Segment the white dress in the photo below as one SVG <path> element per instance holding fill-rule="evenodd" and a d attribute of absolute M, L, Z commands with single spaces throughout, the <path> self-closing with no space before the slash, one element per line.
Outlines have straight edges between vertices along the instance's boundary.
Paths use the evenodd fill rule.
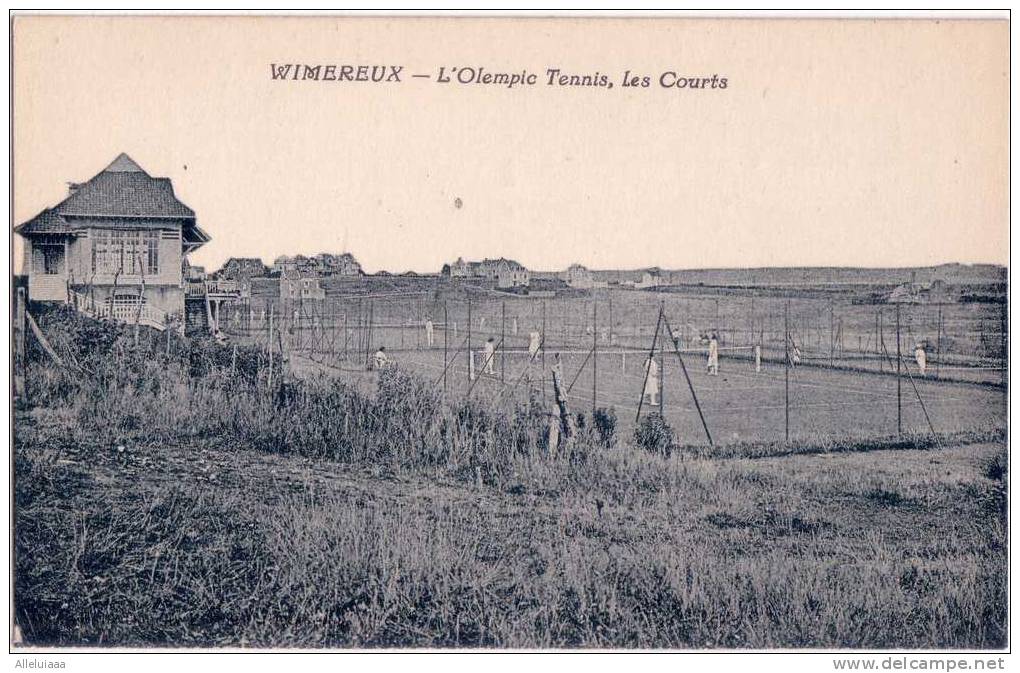
<path fill-rule="evenodd" d="M 657 395 L 659 386 L 659 367 L 657 362 L 653 359 L 648 359 L 645 363 L 645 368 L 648 373 L 644 392 L 645 395 Z"/>
<path fill-rule="evenodd" d="M 529 336 L 529 341 L 528 352 L 530 357 L 533 358 L 538 354 L 540 346 L 540 334 L 536 331 L 532 331 Z"/>
<path fill-rule="evenodd" d="M 486 374 L 494 374 L 494 344 L 491 342 L 486 342 L 484 349 L 484 370 Z"/>

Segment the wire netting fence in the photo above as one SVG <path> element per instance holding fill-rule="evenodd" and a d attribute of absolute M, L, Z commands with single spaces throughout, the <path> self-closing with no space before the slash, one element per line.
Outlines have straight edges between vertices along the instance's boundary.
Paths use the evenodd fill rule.
<path fill-rule="evenodd" d="M 276 352 L 354 376 L 367 376 L 381 348 L 387 364 L 418 373 L 452 396 L 475 396 L 498 400 L 534 400 L 551 405 L 553 367 L 558 368 L 572 411 L 591 413 L 597 408 L 614 408 L 623 429 L 630 429 L 642 414 L 660 414 L 687 441 L 737 441 L 887 436 L 899 432 L 944 432 L 1005 426 L 1007 335 L 1005 303 L 862 304 L 840 297 L 687 294 L 605 289 L 565 296 L 541 297 L 427 290 L 296 299 L 263 297 L 221 306 L 218 326 L 234 338 L 270 343 Z M 717 349 L 718 367 L 712 368 L 709 354 Z"/>

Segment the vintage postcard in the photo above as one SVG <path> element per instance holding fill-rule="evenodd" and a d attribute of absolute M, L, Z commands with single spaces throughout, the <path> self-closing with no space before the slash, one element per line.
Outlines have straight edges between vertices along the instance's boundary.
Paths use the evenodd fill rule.
<path fill-rule="evenodd" d="M 969 669 L 994 668 L 1009 645 L 1008 504 L 1009 17 L 900 19 L 604 17 L 130 16 L 12 16 L 11 290 L 13 327 L 11 646 L 36 668 L 51 665 L 31 648 L 127 648 L 835 650 L 965 650 Z"/>

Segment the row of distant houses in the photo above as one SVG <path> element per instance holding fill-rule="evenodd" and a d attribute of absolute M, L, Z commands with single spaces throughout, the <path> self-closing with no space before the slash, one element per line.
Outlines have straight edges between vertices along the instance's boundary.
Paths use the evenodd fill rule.
<path fill-rule="evenodd" d="M 129 156 L 122 154 L 88 181 L 68 184 L 68 193 L 61 201 L 14 228 L 25 241 L 23 267 L 28 277 L 28 299 L 35 301 L 66 302 L 91 315 L 142 322 L 160 328 L 185 317 L 186 302 L 200 305 L 231 297 L 242 296 L 253 278 L 279 276 L 281 298 L 322 299 L 327 278 L 357 278 L 365 272 L 351 253 L 279 256 L 269 268 L 259 258 L 231 258 L 209 279 L 203 268 L 190 265 L 187 256 L 211 240 L 209 235 L 198 226 L 195 211 L 178 199 L 169 178 L 151 176 Z M 483 279 L 506 291 L 529 287 L 535 281 L 564 283 L 571 288 L 629 287 L 643 289 L 669 284 L 664 273 L 655 268 L 633 271 L 597 271 L 575 264 L 560 272 L 531 271 L 516 261 L 502 257 L 474 262 L 460 258 L 444 266 L 440 275 L 453 279 Z M 913 282 L 897 286 L 886 299 L 891 302 L 938 302 L 950 295 L 942 280 L 926 285 Z"/>
<path fill-rule="evenodd" d="M 578 289 L 591 289 L 608 287 L 612 285 L 641 289 L 657 287 L 664 284 L 662 277 L 657 269 L 641 270 L 633 272 L 609 271 L 594 271 L 580 264 L 573 264 L 562 272 L 552 272 L 530 271 L 516 260 L 502 258 L 469 261 L 459 258 L 454 262 L 443 266 L 441 275 L 453 279 L 475 279 L 493 281 L 499 289 L 510 289 L 528 287 L 532 281 L 561 281 L 570 287 Z"/>
<path fill-rule="evenodd" d="M 362 266 L 351 253 L 336 254 L 320 253 L 310 257 L 302 255 L 290 256 L 283 255 L 276 258 L 271 267 L 267 267 L 260 258 L 230 257 L 215 274 L 218 279 L 239 280 L 262 277 L 291 275 L 332 277 L 337 276 L 363 276 Z"/>

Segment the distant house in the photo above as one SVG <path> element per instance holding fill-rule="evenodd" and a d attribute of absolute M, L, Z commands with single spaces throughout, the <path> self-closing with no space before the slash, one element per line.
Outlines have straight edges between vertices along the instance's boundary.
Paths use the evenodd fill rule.
<path fill-rule="evenodd" d="M 472 269 L 471 264 L 465 261 L 461 256 L 456 261 L 450 264 L 444 266 L 444 274 L 451 278 L 466 278 L 472 275 Z"/>
<path fill-rule="evenodd" d="M 561 277 L 571 288 L 585 289 L 589 289 L 593 287 L 594 281 L 594 277 L 591 271 L 583 265 L 575 263 L 570 266 L 562 273 Z"/>
<path fill-rule="evenodd" d="M 274 260 L 271 267 L 272 273 L 281 274 L 287 271 L 293 271 L 297 269 L 291 257 L 285 255 L 281 255 Z"/>
<path fill-rule="evenodd" d="M 512 260 L 501 259 L 497 265 L 496 272 L 497 287 L 501 289 L 510 289 L 520 287 L 528 287 L 530 280 L 530 275 L 528 270 L 522 265 Z"/>
<path fill-rule="evenodd" d="M 914 304 L 929 303 L 945 303 L 954 301 L 948 287 L 943 280 L 934 280 L 928 286 L 918 282 L 904 283 L 894 288 L 886 298 L 887 303 L 910 303 Z"/>
<path fill-rule="evenodd" d="M 492 259 L 486 258 L 473 266 L 473 276 L 479 277 L 489 280 L 496 280 L 497 276 L 497 271 L 500 259 Z"/>
<path fill-rule="evenodd" d="M 317 272 L 315 260 L 303 255 L 289 256 L 283 255 L 275 259 L 273 264 L 272 271 L 279 274 L 299 272 L 302 273 L 313 273 Z"/>
<path fill-rule="evenodd" d="M 498 287 L 507 288 L 527 286 L 530 282 L 530 272 L 517 261 L 505 258 L 487 258 L 479 262 L 469 262 L 460 257 L 454 262 L 443 266 L 442 275 L 452 278 L 479 278 L 496 282 Z"/>
<path fill-rule="evenodd" d="M 326 276 L 358 276 L 363 274 L 362 267 L 352 254 L 348 253 L 343 253 L 339 255 L 335 255 L 330 253 L 318 253 L 313 259 L 316 268 L 319 273 Z"/>
<path fill-rule="evenodd" d="M 70 302 L 79 309 L 98 316 L 127 321 L 135 320 L 161 329 L 170 315 L 183 318 L 185 301 L 184 278 L 187 255 L 211 240 L 197 225 L 194 211 L 177 198 L 169 178 L 151 176 L 123 152 L 108 166 L 83 184 L 70 183 L 66 199 L 13 229 L 26 240 L 24 266 L 29 278 L 29 298 L 36 301 Z"/>
<path fill-rule="evenodd" d="M 301 255 L 290 256 L 284 255 L 278 257 L 273 261 L 272 272 L 279 274 L 289 273 L 314 274 L 325 276 L 356 276 L 363 275 L 362 266 L 351 253 L 343 253 L 338 255 L 330 253 L 319 253 L 312 257 Z"/>
<path fill-rule="evenodd" d="M 322 280 L 318 275 L 292 271 L 283 273 L 280 278 L 280 300 L 292 302 L 325 299 L 325 289 L 322 284 Z"/>
<path fill-rule="evenodd" d="M 264 277 L 268 274 L 269 270 L 261 260 L 257 258 L 240 258 L 230 257 L 217 273 L 217 278 L 233 280 L 250 279 L 254 277 Z"/>
<path fill-rule="evenodd" d="M 647 270 L 642 272 L 641 280 L 635 283 L 634 287 L 638 289 L 644 289 L 658 287 L 664 284 L 661 276 L 658 270 Z"/>

